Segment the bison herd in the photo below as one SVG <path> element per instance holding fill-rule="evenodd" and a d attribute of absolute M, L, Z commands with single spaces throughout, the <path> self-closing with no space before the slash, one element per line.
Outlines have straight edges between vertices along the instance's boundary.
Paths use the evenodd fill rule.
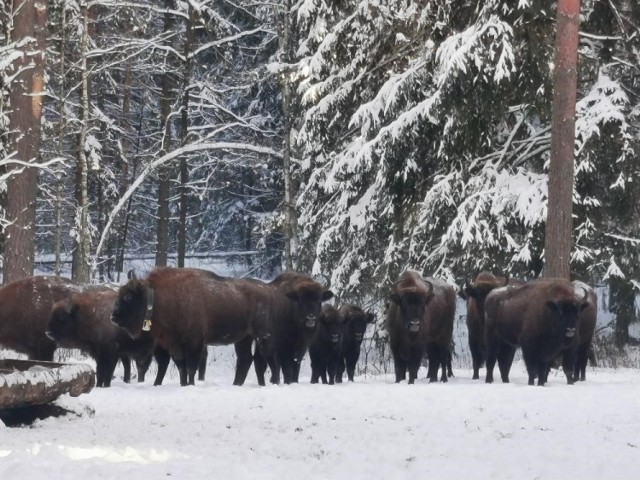
<path fill-rule="evenodd" d="M 242 385 L 253 363 L 259 385 L 265 385 L 266 367 L 270 367 L 270 383 L 298 383 L 301 362 L 308 350 L 311 364 L 311 383 L 341 383 L 345 371 L 352 382 L 367 324 L 375 322 L 374 315 L 353 304 L 334 306 L 324 302 L 334 297 L 330 289 L 306 274 L 286 271 L 270 282 L 220 276 L 210 271 L 191 268 L 156 268 L 144 278 L 131 277 L 122 287 L 80 285 L 62 277 L 36 276 L 12 282 L 0 288 L 0 344 L 39 360 L 52 360 L 56 347 L 81 349 L 95 360 L 98 387 L 109 387 L 118 360 L 123 362 L 125 383 L 131 380 L 131 360 L 136 363 L 139 381 L 143 381 L 153 357 L 159 365 L 154 385 L 161 385 L 171 358 L 178 368 L 181 385 L 194 385 L 196 373 L 204 381 L 208 345 L 234 345 L 236 356 L 234 385 Z M 551 365 L 560 358 L 568 384 L 585 379 L 586 364 L 596 322 L 597 304 L 594 290 L 582 282 L 553 279 L 523 281 L 498 277 L 482 271 L 458 293 L 467 303 L 467 322 L 474 379 L 478 379 L 481 366 L 486 363 L 486 382 L 491 384 L 496 361 L 502 381 L 507 383 L 516 348 L 520 347 L 531 384 L 545 385 Z M 452 340 L 456 300 L 456 289 L 442 280 L 406 270 L 390 288 L 386 322 L 396 381 L 415 382 L 420 367 L 426 360 L 428 381 L 446 381 L 451 374 Z"/>

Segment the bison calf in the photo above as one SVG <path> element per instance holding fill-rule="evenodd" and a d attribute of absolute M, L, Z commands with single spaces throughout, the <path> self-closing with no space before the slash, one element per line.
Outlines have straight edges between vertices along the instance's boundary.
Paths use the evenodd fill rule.
<path fill-rule="evenodd" d="M 344 318 L 336 308 L 330 305 L 325 304 L 322 308 L 322 313 L 317 324 L 315 331 L 309 345 L 309 354 L 311 362 L 312 375 L 311 380 L 312 384 L 318 383 L 319 377 L 323 384 L 329 383 L 331 385 L 335 384 L 336 373 L 339 362 L 341 358 L 343 337 L 344 322 Z"/>
<path fill-rule="evenodd" d="M 154 347 L 153 338 L 149 335 L 143 335 L 134 340 L 122 329 L 113 324 L 110 320 L 111 313 L 117 295 L 117 291 L 104 287 L 93 287 L 84 292 L 75 294 L 53 305 L 47 333 L 62 348 L 78 348 L 89 354 L 96 362 L 97 387 L 109 387 L 118 359 L 122 360 L 125 371 L 125 382 L 130 382 L 130 357 L 143 358 L 150 357 Z"/>
<path fill-rule="evenodd" d="M 341 384 L 343 373 L 346 367 L 348 380 L 354 382 L 355 367 L 359 358 L 362 343 L 367 325 L 374 322 L 375 318 L 373 314 L 364 311 L 359 307 L 347 304 L 340 307 L 340 313 L 344 318 L 344 330 L 341 354 L 336 373 L 336 382 Z"/>

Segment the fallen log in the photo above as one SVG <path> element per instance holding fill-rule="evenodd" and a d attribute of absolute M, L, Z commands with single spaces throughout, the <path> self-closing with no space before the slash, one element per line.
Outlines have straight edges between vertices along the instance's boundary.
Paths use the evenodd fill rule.
<path fill-rule="evenodd" d="M 53 362 L 5 359 L 0 361 L 0 410 L 46 404 L 54 400 L 61 395 L 67 393 L 74 397 L 84 393 L 88 393 L 95 385 L 95 373 L 91 366 L 84 364 L 66 364 Z"/>

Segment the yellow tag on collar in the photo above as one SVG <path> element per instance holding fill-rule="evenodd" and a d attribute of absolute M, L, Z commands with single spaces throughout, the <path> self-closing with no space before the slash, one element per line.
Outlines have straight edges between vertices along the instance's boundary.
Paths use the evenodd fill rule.
<path fill-rule="evenodd" d="M 151 319 L 148 318 L 144 320 L 144 321 L 142 329 L 144 331 L 150 331 L 152 323 Z"/>

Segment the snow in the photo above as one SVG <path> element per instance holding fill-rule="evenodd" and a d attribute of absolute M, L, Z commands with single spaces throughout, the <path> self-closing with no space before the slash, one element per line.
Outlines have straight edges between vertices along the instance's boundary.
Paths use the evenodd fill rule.
<path fill-rule="evenodd" d="M 566 475 L 581 479 L 626 478 L 637 468 L 640 424 L 640 377 L 637 370 L 588 369 L 587 382 L 567 387 L 562 373 L 553 371 L 546 387 L 528 387 L 522 363 L 515 364 L 511 383 L 488 385 L 471 379 L 471 370 L 457 368 L 448 384 L 427 384 L 422 370 L 416 385 L 394 384 L 392 375 L 357 377 L 355 383 L 334 386 L 310 385 L 308 375 L 299 385 L 259 387 L 251 375 L 244 387 L 233 387 L 231 363 L 213 365 L 208 380 L 193 387 L 179 387 L 175 374 L 162 386 L 124 384 L 119 377 L 109 389 L 96 389 L 77 398 L 63 397 L 58 402 L 78 414 L 39 420 L 30 428 L 0 428 L 0 478 L 40 479 L 55 478 L 161 478 L 202 478 L 215 472 L 226 479 L 265 478 L 347 478 L 351 480 L 378 478 L 427 478 L 431 473 L 442 478 L 463 478 L 471 473 L 474 478 L 554 478 Z"/>

